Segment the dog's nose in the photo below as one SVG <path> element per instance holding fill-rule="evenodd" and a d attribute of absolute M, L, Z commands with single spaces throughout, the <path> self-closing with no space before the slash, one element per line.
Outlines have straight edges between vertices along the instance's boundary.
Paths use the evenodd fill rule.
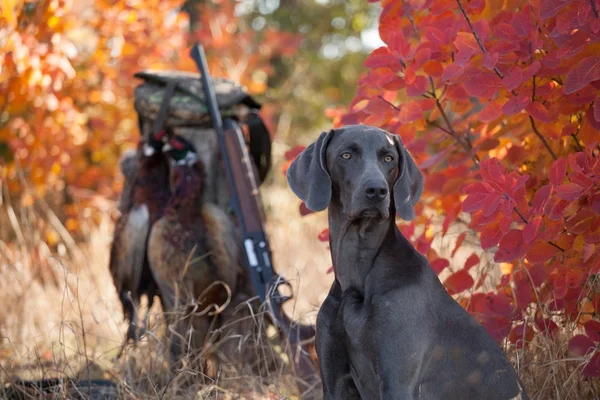
<path fill-rule="evenodd" d="M 365 193 L 368 199 L 374 201 L 381 201 L 387 196 L 388 192 L 388 188 L 386 182 L 376 181 L 367 181 L 365 187 Z"/>

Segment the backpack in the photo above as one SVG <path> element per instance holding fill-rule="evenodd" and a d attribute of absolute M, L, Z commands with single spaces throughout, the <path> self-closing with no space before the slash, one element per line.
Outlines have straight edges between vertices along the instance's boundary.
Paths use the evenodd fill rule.
<path fill-rule="evenodd" d="M 207 183 L 204 200 L 226 207 L 229 197 L 225 171 L 220 164 L 220 154 L 216 135 L 206 103 L 199 74 L 180 71 L 167 71 L 145 70 L 133 75 L 143 81 L 134 89 L 134 107 L 138 117 L 141 140 L 145 141 L 150 132 L 155 132 L 161 129 L 170 129 L 175 135 L 179 135 L 192 142 L 198 155 L 205 165 Z M 271 167 L 271 140 L 269 132 L 263 120 L 258 113 L 262 105 L 244 91 L 242 87 L 233 81 L 222 78 L 212 78 L 218 105 L 223 118 L 230 117 L 236 120 L 245 133 L 249 153 L 253 162 L 258 183 L 263 183 Z"/>

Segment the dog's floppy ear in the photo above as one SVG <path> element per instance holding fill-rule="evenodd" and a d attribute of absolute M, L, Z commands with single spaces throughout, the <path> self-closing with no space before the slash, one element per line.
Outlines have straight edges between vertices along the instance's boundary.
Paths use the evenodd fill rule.
<path fill-rule="evenodd" d="M 392 135 L 399 157 L 399 173 L 393 187 L 394 205 L 399 216 L 406 221 L 410 221 L 415 217 L 414 206 L 421 197 L 423 190 L 423 178 L 421 173 L 414 161 L 412 157 L 403 145 L 398 135 Z"/>
<path fill-rule="evenodd" d="M 333 134 L 333 130 L 326 132 L 322 132 L 318 139 L 301 152 L 291 164 L 287 171 L 287 177 L 288 183 L 293 192 L 303 201 L 310 210 L 315 211 L 321 211 L 328 207 L 331 200 L 332 190 L 332 182 L 329 174 L 327 168 L 326 154 L 327 146 Z"/>

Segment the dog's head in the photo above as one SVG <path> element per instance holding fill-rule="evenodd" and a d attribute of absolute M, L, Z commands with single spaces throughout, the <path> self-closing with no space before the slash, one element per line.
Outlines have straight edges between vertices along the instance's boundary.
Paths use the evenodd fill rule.
<path fill-rule="evenodd" d="M 287 172 L 288 183 L 295 194 L 313 211 L 320 211 L 326 208 L 333 202 L 342 207 L 343 212 L 349 219 L 364 218 L 377 218 L 386 219 L 390 217 L 390 210 L 395 209 L 399 216 L 405 220 L 412 220 L 415 216 L 413 207 L 420 198 L 423 188 L 423 178 L 413 159 L 403 145 L 399 137 L 378 128 L 362 125 L 350 125 L 342 128 L 324 132 L 293 161 Z"/>

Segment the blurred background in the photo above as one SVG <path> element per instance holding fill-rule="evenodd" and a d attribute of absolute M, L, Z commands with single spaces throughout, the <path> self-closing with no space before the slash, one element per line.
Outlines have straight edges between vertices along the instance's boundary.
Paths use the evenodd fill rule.
<path fill-rule="evenodd" d="M 273 136 L 273 169 L 261 189 L 276 269 L 293 282 L 298 300 L 286 310 L 296 319 L 312 322 L 331 282 L 329 253 L 326 244 L 317 240 L 317 234 L 326 227 L 325 213 L 300 216 L 299 201 L 288 188 L 283 172 L 286 152 L 295 146 L 310 143 L 322 130 L 331 128 L 333 119 L 353 98 L 366 56 L 381 43 L 377 31 L 379 5 L 357 0 L 253 0 L 231 1 L 171 0 L 76 0 L 3 1 L 0 23 L 0 304 L 0 362 L 5 372 L 34 375 L 40 372 L 40 360 L 50 364 L 86 353 L 100 363 L 107 363 L 121 344 L 124 327 L 120 306 L 108 271 L 108 249 L 117 212 L 114 206 L 124 180 L 117 167 L 122 152 L 136 148 L 139 137 L 137 117 L 133 108 L 133 90 L 140 82 L 132 74 L 143 69 L 176 69 L 196 72 L 196 67 L 188 56 L 190 46 L 197 40 L 205 46 L 211 74 L 240 82 L 263 106 L 261 113 Z"/>

